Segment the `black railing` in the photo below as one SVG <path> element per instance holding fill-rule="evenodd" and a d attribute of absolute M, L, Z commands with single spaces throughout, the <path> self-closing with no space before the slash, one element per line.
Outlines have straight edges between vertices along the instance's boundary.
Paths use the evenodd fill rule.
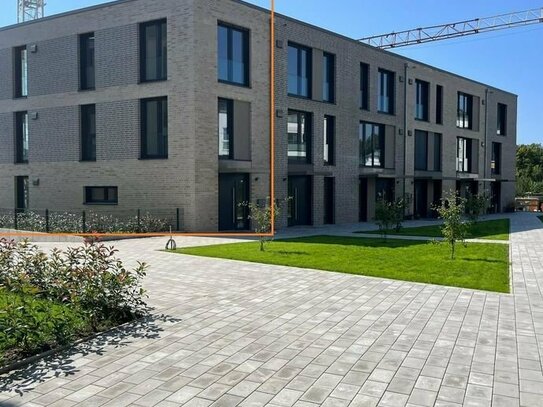
<path fill-rule="evenodd" d="M 172 231 L 182 231 L 183 219 L 182 220 L 183 211 L 179 208 L 126 209 L 96 208 L 80 210 L 23 209 L 18 208 L 10 209 L 0 209 L 0 229 L 12 229 L 25 231 L 51 233 L 160 233 Z"/>

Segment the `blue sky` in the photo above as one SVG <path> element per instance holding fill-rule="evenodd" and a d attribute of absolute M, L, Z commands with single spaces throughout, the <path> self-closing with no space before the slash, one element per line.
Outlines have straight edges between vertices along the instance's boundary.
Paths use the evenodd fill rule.
<path fill-rule="evenodd" d="M 543 113 L 543 51 L 543 23 L 525 27 L 409 47 L 396 51 L 404 55 L 512 92 L 519 95 L 518 130 L 518 143 L 543 142 L 543 129 L 541 124 Z M 505 13 L 543 7 L 543 0 L 457 0 L 453 1 L 433 0 L 396 0 L 387 4 L 371 0 L 276 0 L 277 11 L 353 38 L 357 38 L 407 29 Z M 47 0 L 46 16 L 65 11 L 107 2 L 103 0 Z M 0 16 L 0 27 L 16 23 L 16 0 L 3 0 Z M 268 8 L 270 0 L 250 0 L 249 2 Z"/>

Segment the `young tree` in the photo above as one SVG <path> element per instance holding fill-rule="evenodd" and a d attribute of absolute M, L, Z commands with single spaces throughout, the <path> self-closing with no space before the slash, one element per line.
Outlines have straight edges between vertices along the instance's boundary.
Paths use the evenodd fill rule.
<path fill-rule="evenodd" d="M 489 205 L 490 201 L 489 196 L 486 192 L 478 194 L 470 194 L 466 200 L 466 209 L 469 220 L 474 224 L 478 222 L 479 218 L 487 212 Z"/>
<path fill-rule="evenodd" d="M 265 244 L 274 238 L 267 236 L 263 236 L 263 234 L 267 234 L 271 231 L 272 215 L 272 209 L 269 196 L 267 197 L 264 204 L 252 202 L 244 202 L 239 205 L 249 208 L 249 219 L 251 220 L 254 232 L 261 235 L 259 237 L 260 247 L 260 251 L 265 251 Z M 281 207 L 283 203 L 288 202 L 288 198 L 286 200 L 280 203 L 274 202 L 274 221 L 276 221 L 281 211 Z"/>
<path fill-rule="evenodd" d="M 465 246 L 465 241 L 467 234 L 469 225 L 464 219 L 466 204 L 466 199 L 459 196 L 458 193 L 451 191 L 442 199 L 440 205 L 436 206 L 435 209 L 444 223 L 441 229 L 445 241 L 449 243 L 451 251 L 451 259 L 455 260 L 455 251 L 457 242 L 462 242 Z"/>
<path fill-rule="evenodd" d="M 375 221 L 383 238 L 387 240 L 388 233 L 397 220 L 397 210 L 396 206 L 394 202 L 387 201 L 384 196 L 379 196 L 376 204 L 375 217 Z"/>
<path fill-rule="evenodd" d="M 411 195 L 405 194 L 402 198 L 398 198 L 394 203 L 395 213 L 395 231 L 398 232 L 401 230 L 403 222 L 405 218 L 405 211 L 409 206 L 411 202 Z"/>

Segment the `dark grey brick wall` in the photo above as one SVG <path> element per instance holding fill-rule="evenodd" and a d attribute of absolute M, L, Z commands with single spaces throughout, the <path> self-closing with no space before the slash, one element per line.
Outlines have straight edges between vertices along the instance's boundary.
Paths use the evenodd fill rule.
<path fill-rule="evenodd" d="M 14 113 L 0 113 L 0 164 L 13 164 L 15 155 L 14 150 Z M 0 175 L 2 174 L 0 171 Z"/>
<path fill-rule="evenodd" d="M 13 83 L 13 50 L 10 48 L 0 49 L 0 100 L 5 99 L 10 99 L 14 96 Z"/>
<path fill-rule="evenodd" d="M 140 151 L 139 116 L 139 100 L 124 100 L 97 104 L 96 109 L 96 114 L 97 134 L 96 138 L 97 146 L 97 160 L 109 160 L 138 159 Z"/>

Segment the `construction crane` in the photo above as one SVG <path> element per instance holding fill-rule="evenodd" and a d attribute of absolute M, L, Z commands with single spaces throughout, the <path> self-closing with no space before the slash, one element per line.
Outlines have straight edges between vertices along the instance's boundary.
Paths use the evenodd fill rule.
<path fill-rule="evenodd" d="M 360 41 L 381 49 L 388 49 L 460 37 L 476 34 L 530 25 L 534 24 L 543 23 L 543 8 L 540 8 L 483 18 L 479 18 L 440 25 L 431 26 L 363 38 L 358 41 Z"/>
<path fill-rule="evenodd" d="M 17 22 L 19 23 L 44 17 L 45 0 L 17 0 Z"/>

